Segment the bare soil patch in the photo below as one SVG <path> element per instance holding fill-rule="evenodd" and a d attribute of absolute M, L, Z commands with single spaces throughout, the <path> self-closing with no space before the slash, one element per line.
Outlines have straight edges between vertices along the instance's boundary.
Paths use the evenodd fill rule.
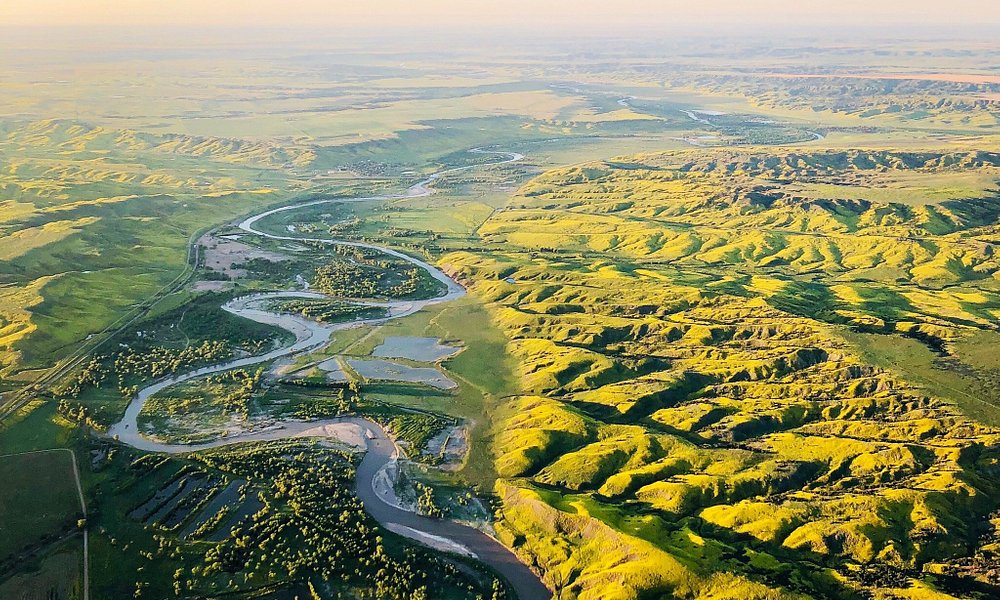
<path fill-rule="evenodd" d="M 275 262 L 290 260 L 287 256 L 277 253 L 260 249 L 240 241 L 240 235 L 219 236 L 209 233 L 199 238 L 198 243 L 203 249 L 203 264 L 209 270 L 226 275 L 232 278 L 238 278 L 246 275 L 246 271 L 235 266 L 250 259 L 259 258 Z"/>
<path fill-rule="evenodd" d="M 375 348 L 372 355 L 377 357 L 392 358 L 402 358 L 422 362 L 436 362 L 457 354 L 462 348 L 442 344 L 437 338 L 429 337 L 391 336 L 385 338 L 382 344 Z"/>

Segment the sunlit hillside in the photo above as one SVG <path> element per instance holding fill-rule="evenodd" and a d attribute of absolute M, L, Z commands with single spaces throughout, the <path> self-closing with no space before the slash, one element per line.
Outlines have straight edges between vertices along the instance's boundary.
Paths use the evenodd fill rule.
<path fill-rule="evenodd" d="M 998 432 L 975 421 L 997 422 L 994 370 L 959 352 L 956 341 L 996 329 L 999 302 L 992 244 L 998 205 L 994 154 L 782 153 L 778 154 L 698 153 L 643 155 L 549 172 L 523 185 L 508 207 L 478 230 L 491 254 L 452 253 L 441 260 L 490 304 L 519 364 L 527 394 L 514 404 L 495 446 L 502 486 L 504 533 L 557 584 L 582 598 L 609 597 L 613 590 L 710 593 L 721 563 L 732 584 L 753 587 L 748 580 L 808 595 L 910 587 L 905 573 L 944 568 L 982 533 L 976 526 L 997 509 L 992 451 Z M 872 365 L 853 344 L 862 335 L 866 346 L 890 346 L 916 339 L 940 353 L 947 367 L 965 375 L 965 387 L 929 390 L 908 380 L 906 372 Z M 913 183 L 952 179 L 987 182 L 986 187 L 957 193 L 966 200 L 929 201 Z M 888 189 L 903 202 L 841 199 L 836 191 L 862 185 Z M 607 543 L 643 557 L 638 561 L 606 556 Z M 802 195 L 802 186 L 815 186 L 817 193 Z M 604 559 L 584 559 L 596 550 Z"/>

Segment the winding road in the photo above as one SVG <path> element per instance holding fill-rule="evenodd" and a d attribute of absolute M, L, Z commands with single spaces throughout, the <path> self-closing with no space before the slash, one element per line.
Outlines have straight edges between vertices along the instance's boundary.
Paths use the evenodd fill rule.
<path fill-rule="evenodd" d="M 189 380 L 219 372 L 269 361 L 282 357 L 317 350 L 328 344 L 334 331 L 366 324 L 378 324 L 414 313 L 427 306 L 456 299 L 466 294 L 463 288 L 431 264 L 398 251 L 377 245 L 346 240 L 281 236 L 268 233 L 254 227 L 260 220 L 274 214 L 320 204 L 416 198 L 433 194 L 432 184 L 442 176 L 483 165 L 467 165 L 438 172 L 408 188 L 404 194 L 347 198 L 329 198 L 275 208 L 250 217 L 239 224 L 241 229 L 251 234 L 278 240 L 306 241 L 372 249 L 401 259 L 421 268 L 446 287 L 446 293 L 433 298 L 410 301 L 390 301 L 377 304 L 387 309 L 384 317 L 334 324 L 322 324 L 299 316 L 269 311 L 268 304 L 278 298 L 326 298 L 322 294 L 302 291 L 270 292 L 237 297 L 221 307 L 228 312 L 257 322 L 281 327 L 296 336 L 292 344 L 263 354 L 231 360 L 160 380 L 142 389 L 130 403 L 122 419 L 110 428 L 109 433 L 121 442 L 145 451 L 171 453 L 184 453 L 243 442 L 272 440 L 306 436 L 328 436 L 330 427 L 353 426 L 359 431 L 367 450 L 357 470 L 356 491 L 367 512 L 388 530 L 432 547 L 476 558 L 504 577 L 521 600 L 546 600 L 553 596 L 538 576 L 497 540 L 477 529 L 454 522 L 423 517 L 400 507 L 389 484 L 390 474 L 397 468 L 398 452 L 396 445 L 377 423 L 358 417 L 346 417 L 312 421 L 287 421 L 266 429 L 244 432 L 201 444 L 170 444 L 146 436 L 139 430 L 137 419 L 148 399 L 161 391 Z M 521 160 L 523 156 L 517 153 L 472 149 L 473 153 L 499 155 L 506 158 L 488 165 L 497 165 Z"/>

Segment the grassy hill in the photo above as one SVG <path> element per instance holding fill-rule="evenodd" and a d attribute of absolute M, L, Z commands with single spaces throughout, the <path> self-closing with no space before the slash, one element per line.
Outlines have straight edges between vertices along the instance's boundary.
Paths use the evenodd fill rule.
<path fill-rule="evenodd" d="M 0 371 L 8 379 L 19 379 L 18 372 L 30 378 L 32 369 L 48 366 L 69 353 L 90 334 L 98 332 L 179 276 L 187 266 L 187 245 L 193 235 L 207 224 L 237 216 L 252 207 L 275 202 L 296 188 L 289 175 L 275 169 L 290 159 L 280 150 L 262 144 L 250 145 L 234 140 L 198 140 L 89 126 L 68 121 L 7 122 L 0 125 L 0 155 L 7 166 L 0 178 Z"/>
<path fill-rule="evenodd" d="M 999 157 L 991 153 L 861 151 L 765 154 L 747 150 L 682 152 L 643 155 L 549 171 L 523 185 L 508 206 L 478 228 L 482 248 L 445 255 L 442 263 L 489 305 L 519 363 L 524 396 L 511 400 L 495 441 L 502 502 L 500 532 L 566 598 L 631 598 L 665 594 L 709 598 L 738 589 L 743 597 L 861 597 L 873 590 L 882 597 L 926 597 L 975 588 L 974 577 L 957 580 L 945 575 L 978 573 L 959 563 L 971 556 L 990 557 L 1000 473 L 995 467 L 1000 431 L 982 423 L 1000 423 L 995 371 L 976 350 L 998 327 L 1000 268 L 994 254 Z M 923 349 L 924 370 L 898 372 L 891 368 L 907 343 Z M 927 197 L 945 179 L 967 187 L 945 196 Z"/>

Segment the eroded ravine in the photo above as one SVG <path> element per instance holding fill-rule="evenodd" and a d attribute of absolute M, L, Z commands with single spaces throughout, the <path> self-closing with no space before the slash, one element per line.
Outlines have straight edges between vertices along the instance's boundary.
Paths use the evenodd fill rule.
<path fill-rule="evenodd" d="M 514 162 L 524 157 L 520 154 L 475 149 L 471 152 L 497 154 L 507 158 L 487 165 L 471 165 L 438 172 L 409 188 L 405 194 L 348 198 L 330 198 L 275 208 L 247 218 L 238 226 L 248 233 L 276 240 L 310 241 L 324 244 L 368 248 L 399 258 L 423 269 L 447 288 L 444 294 L 430 299 L 379 303 L 386 311 L 386 316 L 335 324 L 322 324 L 299 316 L 268 311 L 267 302 L 279 298 L 325 298 L 316 292 L 286 291 L 252 294 L 236 298 L 223 305 L 224 310 L 238 316 L 285 329 L 296 337 L 292 344 L 263 354 L 226 361 L 160 380 L 142 389 L 130 403 L 122 419 L 108 430 L 121 442 L 147 452 L 184 453 L 239 443 L 309 436 L 328 436 L 328 426 L 352 425 L 361 432 L 366 452 L 357 470 L 356 491 L 367 512 L 385 528 L 424 544 L 474 557 L 492 568 L 507 580 L 519 598 L 529 600 L 550 598 L 551 594 L 538 577 L 507 548 L 480 530 L 453 522 L 428 518 L 400 508 L 393 498 L 388 486 L 379 484 L 387 470 L 395 466 L 397 447 L 378 424 L 360 417 L 343 417 L 312 421 L 285 421 L 264 429 L 244 432 L 197 444 L 170 444 L 147 437 L 138 429 L 138 417 L 149 398 L 165 389 L 199 377 L 320 349 L 327 345 L 334 331 L 362 325 L 374 325 L 412 314 L 430 305 L 454 300 L 466 294 L 464 289 L 440 270 L 426 262 L 390 248 L 347 240 L 280 236 L 258 230 L 254 225 L 270 215 L 320 204 L 415 198 L 433 194 L 430 185 L 443 175 L 478 167 Z"/>

